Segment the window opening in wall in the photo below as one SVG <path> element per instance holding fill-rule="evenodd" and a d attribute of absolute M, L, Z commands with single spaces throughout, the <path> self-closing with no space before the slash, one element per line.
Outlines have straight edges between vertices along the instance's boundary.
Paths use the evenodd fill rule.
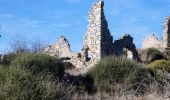
<path fill-rule="evenodd" d="M 133 55 L 131 51 L 126 48 L 123 48 L 123 56 L 124 56 L 129 59 L 133 59 Z"/>
<path fill-rule="evenodd" d="M 87 61 L 90 61 L 91 59 L 91 53 L 88 49 L 87 56 Z"/>

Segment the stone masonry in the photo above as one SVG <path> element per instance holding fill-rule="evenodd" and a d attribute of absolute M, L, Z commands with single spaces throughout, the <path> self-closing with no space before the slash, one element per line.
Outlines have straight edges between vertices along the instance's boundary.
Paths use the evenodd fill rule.
<path fill-rule="evenodd" d="M 170 16 L 166 17 L 163 27 L 164 31 L 163 29 L 163 37 L 164 47 L 166 48 L 170 47 Z"/>
<path fill-rule="evenodd" d="M 84 71 L 83 73 L 88 71 L 91 68 L 99 61 L 104 57 L 106 56 L 113 55 L 121 55 L 123 51 L 124 48 L 128 49 L 131 53 L 132 59 L 139 61 L 138 53 L 137 53 L 135 45 L 133 43 L 133 38 L 129 35 L 125 35 L 119 40 L 117 40 L 113 42 L 113 39 L 108 28 L 108 24 L 105 17 L 103 8 L 104 6 L 104 2 L 102 1 L 97 1 L 91 8 L 89 12 L 88 21 L 89 25 L 87 26 L 87 30 L 85 34 L 83 47 L 81 53 L 75 53 L 70 50 L 70 46 L 66 38 L 62 36 L 61 36 L 56 43 L 50 46 L 44 50 L 44 53 L 50 54 L 52 56 L 56 56 L 62 59 L 66 62 L 69 62 L 73 64 L 77 69 L 81 69 Z"/>
<path fill-rule="evenodd" d="M 165 43 L 161 40 L 160 40 L 153 35 L 155 34 L 153 34 L 151 35 L 145 39 L 142 43 L 142 45 L 141 49 L 154 48 L 156 48 L 160 50 L 161 51 L 163 51 L 164 47 L 163 43 L 164 44 Z"/>
<path fill-rule="evenodd" d="M 141 49 L 154 48 L 156 48 L 163 52 L 165 52 L 168 48 L 169 50 L 170 44 L 170 16 L 169 16 L 167 17 L 166 17 L 163 27 L 163 38 L 161 40 L 157 40 L 159 39 L 155 37 L 154 34 L 148 37 L 142 42 L 142 46 Z"/>
<path fill-rule="evenodd" d="M 89 23 L 86 34 L 85 33 L 84 44 L 82 51 L 84 52 L 88 51 L 89 52 L 91 57 L 90 57 L 92 62 L 94 62 L 98 61 L 103 57 L 108 55 L 113 52 L 111 50 L 113 49 L 112 46 L 113 45 L 112 40 L 113 42 L 112 37 L 108 28 L 108 25 L 106 19 L 104 15 L 103 7 L 105 2 L 99 1 L 98 2 L 94 4 L 90 10 L 88 20 Z M 87 61 L 87 57 L 83 56 L 85 57 L 84 61 Z M 87 55 L 86 53 L 85 55 Z"/>
<path fill-rule="evenodd" d="M 115 40 L 113 46 L 114 47 L 113 50 L 114 54 L 117 55 L 121 55 L 124 49 L 127 49 L 127 54 L 128 58 L 131 57 L 129 58 L 133 59 L 137 61 L 140 61 L 140 59 L 138 55 L 138 53 L 136 49 L 136 47 L 133 42 L 133 38 L 129 35 L 128 34 L 124 34 L 119 40 Z"/>

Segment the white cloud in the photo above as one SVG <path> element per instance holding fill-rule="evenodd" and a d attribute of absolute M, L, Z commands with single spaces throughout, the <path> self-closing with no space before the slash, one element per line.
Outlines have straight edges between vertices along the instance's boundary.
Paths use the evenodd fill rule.
<path fill-rule="evenodd" d="M 79 0 L 67 0 L 68 2 L 73 3 L 79 3 L 81 1 Z"/>

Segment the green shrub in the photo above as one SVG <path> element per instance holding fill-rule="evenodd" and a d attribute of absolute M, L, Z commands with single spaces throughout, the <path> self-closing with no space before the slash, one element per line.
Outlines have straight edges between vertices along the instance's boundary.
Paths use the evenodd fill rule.
<path fill-rule="evenodd" d="M 55 58 L 48 55 L 42 54 L 31 53 L 27 53 L 25 54 L 21 54 L 21 55 L 16 57 L 12 62 L 11 64 L 15 66 L 22 66 L 20 67 L 25 68 L 31 70 L 32 73 L 34 74 L 38 74 L 45 71 L 49 72 L 48 71 L 54 74 L 56 75 L 54 76 L 61 77 L 62 77 L 64 73 L 64 69 L 63 65 L 60 61 L 60 60 Z"/>
<path fill-rule="evenodd" d="M 135 95 L 141 95 L 149 93 L 151 93 L 153 89 L 152 89 L 151 85 L 153 84 L 155 80 L 154 81 L 154 77 L 152 77 L 152 75 L 150 71 L 151 70 L 149 70 L 145 67 L 141 67 L 135 72 L 137 73 L 132 74 L 134 75 L 130 77 L 130 80 L 128 84 L 125 84 L 125 89 L 126 89 L 125 91 L 129 93 L 132 93 L 133 90 L 134 94 Z"/>
<path fill-rule="evenodd" d="M 146 62 L 144 63 L 148 63 L 158 60 L 165 59 L 166 58 L 163 53 L 161 53 L 158 49 L 152 48 L 148 48 L 148 49 L 141 51 L 140 54 L 142 61 Z"/>
<path fill-rule="evenodd" d="M 0 66 L 0 99 L 3 100 L 9 99 L 10 100 L 48 100 L 61 99 L 66 99 L 70 98 L 71 94 L 70 96 L 71 93 L 74 89 L 75 88 L 71 86 L 67 86 L 62 83 L 59 83 L 51 74 L 47 72 L 41 73 L 41 75 L 33 75 L 29 70 L 21 68 L 22 67 L 16 66 L 12 66 L 8 67 Z"/>
<path fill-rule="evenodd" d="M 15 99 L 19 98 L 17 99 L 26 98 L 32 98 L 30 97 L 32 94 L 32 97 L 36 97 L 37 99 L 41 97 L 38 96 L 41 96 L 44 89 L 42 87 L 42 91 L 39 89 L 41 89 L 40 87 L 42 86 L 39 86 L 38 81 L 34 76 L 32 76 L 30 72 L 22 70 L 18 68 L 11 67 L 8 69 L 2 69 L 2 68 L 0 69 L 5 71 L 3 73 L 1 70 L 0 74 L 3 75 L 0 80 L 2 82 L 0 86 L 1 90 L 0 95 L 1 95 L 0 97 L 2 98 Z"/>
<path fill-rule="evenodd" d="M 170 61 L 162 60 L 158 60 L 156 61 L 155 61 L 149 64 L 148 66 L 149 70 L 153 72 L 153 75 L 158 82 L 159 80 L 159 83 L 164 84 L 165 82 L 166 80 L 167 82 L 166 75 L 167 72 L 170 73 Z"/>
<path fill-rule="evenodd" d="M 132 79 L 130 78 L 135 76 L 132 76 L 135 74 L 137 70 L 141 65 L 136 63 L 135 61 L 129 60 L 127 58 L 121 57 L 107 57 L 103 59 L 96 64 L 95 67 L 88 72 L 88 75 L 94 79 L 95 83 L 96 86 L 99 87 L 100 90 L 104 90 L 105 91 L 110 90 L 113 85 L 114 87 L 114 84 L 123 84 L 130 83 L 128 82 Z"/>
<path fill-rule="evenodd" d="M 162 60 L 158 60 L 156 61 L 155 61 L 151 63 L 148 65 L 150 69 L 155 70 L 160 70 L 168 72 L 170 72 L 170 61 Z"/>
<path fill-rule="evenodd" d="M 15 57 L 20 55 L 21 54 L 12 53 L 8 53 L 8 54 L 4 56 L 2 63 L 3 65 L 7 66 L 11 64 L 11 61 L 15 59 Z"/>

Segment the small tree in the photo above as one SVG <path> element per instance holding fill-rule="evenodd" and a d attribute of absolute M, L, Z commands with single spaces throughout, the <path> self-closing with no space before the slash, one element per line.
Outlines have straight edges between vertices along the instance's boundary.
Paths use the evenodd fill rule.
<path fill-rule="evenodd" d="M 13 52 L 18 53 L 22 53 L 29 52 L 28 46 L 27 42 L 22 39 L 18 38 L 16 38 L 16 40 L 15 38 L 11 44 L 10 42 L 10 44 L 12 51 Z"/>
<path fill-rule="evenodd" d="M 43 41 L 37 40 L 39 41 L 35 41 L 30 44 L 31 46 L 30 51 L 36 53 L 41 51 L 45 49 L 46 46 L 47 48 L 47 43 Z"/>
<path fill-rule="evenodd" d="M 46 46 L 47 48 L 47 43 L 43 41 L 37 40 L 32 42 L 32 41 L 28 43 L 27 41 L 22 39 L 23 38 L 18 37 L 14 39 L 10 44 L 11 50 L 9 51 L 16 53 L 26 53 L 31 52 L 35 53 L 40 52 L 45 49 Z"/>

